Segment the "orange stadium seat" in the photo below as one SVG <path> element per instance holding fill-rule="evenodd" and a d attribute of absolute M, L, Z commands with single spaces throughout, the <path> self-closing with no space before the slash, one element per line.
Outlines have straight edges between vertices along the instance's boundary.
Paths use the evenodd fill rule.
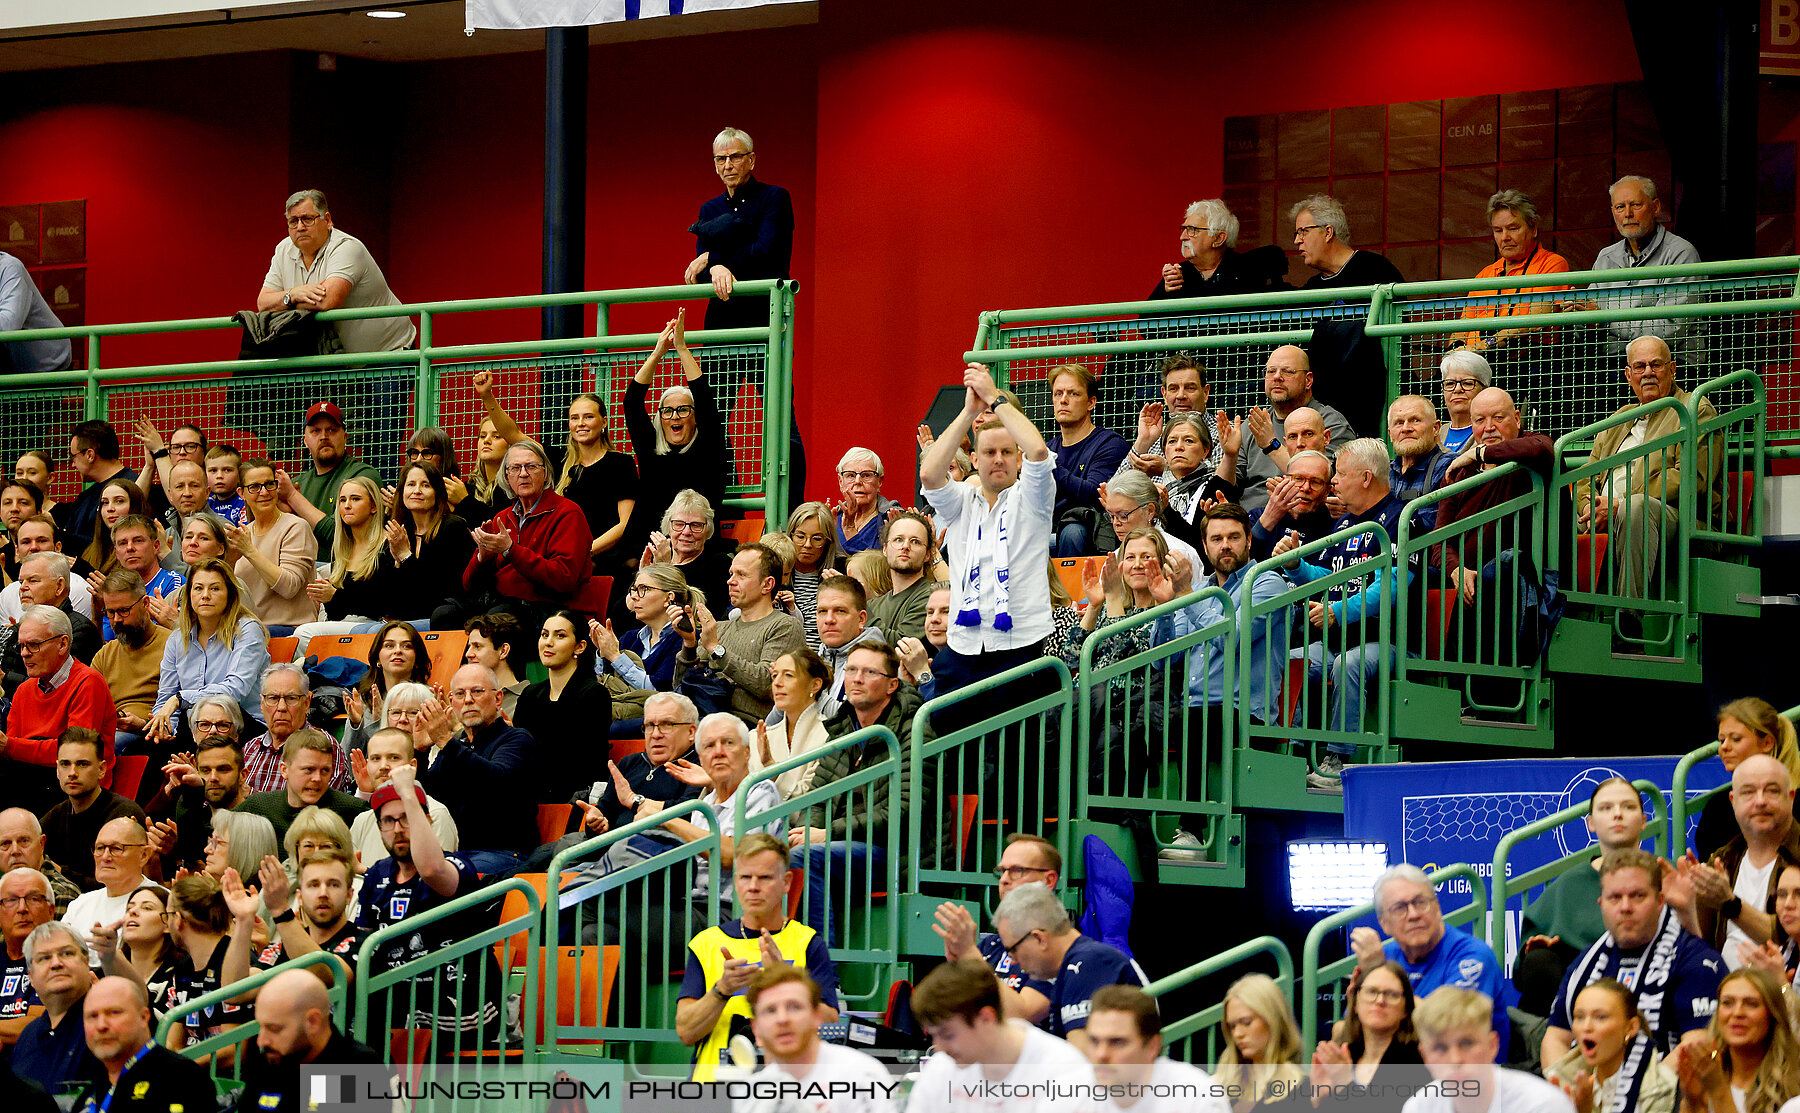
<path fill-rule="evenodd" d="M 537 820 L 540 843 L 551 843 L 566 833 L 573 805 L 568 803 L 540 804 L 537 809 Z"/>
<path fill-rule="evenodd" d="M 1084 570 L 1091 564 L 1097 568 L 1104 563 L 1105 556 L 1090 556 L 1092 557 L 1055 558 L 1056 571 L 1059 579 L 1076 604 L 1087 602 L 1083 582 Z"/>
<path fill-rule="evenodd" d="M 342 657 L 366 662 L 374 644 L 375 632 L 371 631 L 363 634 L 333 635 L 319 635 L 311 638 L 305 650 L 306 656 L 319 658 Z"/>
<path fill-rule="evenodd" d="M 1459 593 L 1453 589 L 1430 589 L 1427 593 L 1426 603 L 1425 660 L 1438 660 L 1442 659 L 1442 644 L 1460 601 Z"/>
<path fill-rule="evenodd" d="M 298 645 L 298 639 L 293 636 L 270 638 L 268 645 L 271 663 L 287 663 L 292 661 Z"/>
<path fill-rule="evenodd" d="M 112 791 L 130 800 L 135 800 L 144 775 L 149 763 L 148 755 L 137 754 L 116 757 L 112 780 Z"/>
<path fill-rule="evenodd" d="M 765 518 L 759 517 L 747 517 L 741 520 L 722 522 L 719 528 L 719 535 L 741 545 L 754 542 L 760 539 L 765 530 L 766 524 Z"/>
<path fill-rule="evenodd" d="M 460 630 L 423 632 L 421 636 L 425 643 L 432 666 L 427 684 L 448 688 L 455 673 L 462 665 L 467 643 L 467 632 Z"/>
<path fill-rule="evenodd" d="M 1593 534 L 1578 534 L 1575 539 L 1576 576 L 1574 590 L 1588 592 L 1611 591 L 1611 584 L 1601 585 L 1598 580 L 1609 546 L 1609 535 L 1605 533 Z"/>

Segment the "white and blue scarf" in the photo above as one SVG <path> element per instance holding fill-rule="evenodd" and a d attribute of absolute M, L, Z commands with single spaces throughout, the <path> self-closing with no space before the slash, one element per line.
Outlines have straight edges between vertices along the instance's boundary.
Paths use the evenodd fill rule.
<path fill-rule="evenodd" d="M 993 561 L 995 569 L 995 611 L 993 625 L 995 630 L 1003 632 L 1013 629 L 1013 621 L 1009 612 L 1008 521 L 1012 500 L 1006 500 L 994 517 Z M 968 554 L 968 570 L 963 583 L 955 623 L 963 627 L 979 627 L 982 623 L 980 610 L 981 590 L 981 565 L 984 537 L 989 527 L 985 522 L 977 525 L 974 539 Z"/>

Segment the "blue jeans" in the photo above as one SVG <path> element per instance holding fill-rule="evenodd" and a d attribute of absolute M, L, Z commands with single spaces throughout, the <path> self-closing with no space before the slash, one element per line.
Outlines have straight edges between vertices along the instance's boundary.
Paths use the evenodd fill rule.
<path fill-rule="evenodd" d="M 1378 673 L 1382 654 L 1381 647 L 1375 643 L 1364 643 L 1331 655 L 1320 642 L 1309 645 L 1309 675 L 1316 678 L 1329 668 L 1331 683 L 1329 728 L 1334 731 L 1361 732 L 1366 687 Z M 1356 752 L 1355 746 L 1345 741 L 1327 742 L 1327 751 L 1347 758 Z M 1390 667 L 1398 658 L 1397 649 L 1390 645 L 1387 650 Z"/>
<path fill-rule="evenodd" d="M 494 849 L 462 850 L 456 852 L 471 864 L 486 881 L 501 880 L 519 871 L 525 861 L 525 855 L 519 853 Z"/>
<path fill-rule="evenodd" d="M 838 947 L 842 933 L 841 925 L 848 913 L 848 908 L 832 909 L 831 901 L 846 894 L 845 878 L 849 879 L 848 892 L 850 901 L 871 891 L 863 879 L 868 876 L 880 877 L 885 867 L 885 849 L 859 842 L 838 840 L 825 844 L 811 844 L 793 849 L 790 855 L 790 867 L 805 870 L 808 895 L 802 914 L 803 921 L 826 939 L 828 947 Z"/>
<path fill-rule="evenodd" d="M 1078 522 L 1068 522 L 1061 526 L 1053 542 L 1052 555 L 1058 557 L 1082 557 L 1090 554 L 1090 536 L 1086 526 Z"/>

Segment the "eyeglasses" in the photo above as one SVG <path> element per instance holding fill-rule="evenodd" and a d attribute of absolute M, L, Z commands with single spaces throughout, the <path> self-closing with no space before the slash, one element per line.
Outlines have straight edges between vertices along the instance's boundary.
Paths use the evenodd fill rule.
<path fill-rule="evenodd" d="M 887 673 L 882 670 L 862 667 L 846 667 L 843 671 L 845 676 L 855 676 L 867 678 L 891 678 L 892 674 Z"/>
<path fill-rule="evenodd" d="M 862 470 L 858 471 L 838 471 L 839 477 L 846 480 L 867 482 L 878 478 L 878 473 L 871 470 Z"/>
<path fill-rule="evenodd" d="M 1363 988 L 1359 990 L 1359 996 L 1368 1000 L 1378 1003 L 1396 1003 L 1404 999 L 1404 992 L 1397 990 Z"/>
<path fill-rule="evenodd" d="M 658 412 L 664 419 L 673 419 L 687 416 L 693 413 L 695 408 L 693 405 L 662 406 Z"/>
<path fill-rule="evenodd" d="M 275 491 L 279 485 L 277 479 L 252 483 L 246 482 L 241 485 L 246 492 L 257 493 L 263 493 Z"/>
<path fill-rule="evenodd" d="M 125 608 L 104 608 L 103 612 L 106 618 L 116 621 L 128 618 L 132 613 L 146 597 L 140 597 Z"/>
<path fill-rule="evenodd" d="M 1628 364 L 1628 370 L 1635 374 L 1658 373 L 1665 367 L 1669 366 L 1672 361 L 1664 360 L 1653 360 L 1649 361 L 1641 361 Z"/>
<path fill-rule="evenodd" d="M 234 728 L 229 720 L 206 721 L 196 720 L 192 722 L 192 728 L 195 732 L 213 734 L 229 734 Z"/>
<path fill-rule="evenodd" d="M 648 594 L 654 591 L 663 590 L 649 585 L 636 584 L 629 588 L 627 592 L 628 597 L 636 597 Z"/>
<path fill-rule="evenodd" d="M 31 964 L 35 967 L 46 966 L 57 959 L 67 963 L 73 963 L 79 960 L 85 960 L 86 953 L 84 948 L 67 946 L 53 950 L 38 950 L 34 953 Z"/>
<path fill-rule="evenodd" d="M 308 694 L 273 694 L 265 692 L 260 696 L 263 702 L 280 706 L 300 704 L 309 698 Z"/>
<path fill-rule="evenodd" d="M 753 152 L 739 152 L 721 155 L 716 153 L 712 158 L 716 165 L 722 165 L 740 162 L 752 157 Z"/>
<path fill-rule="evenodd" d="M 402 814 L 397 816 L 383 816 L 378 819 L 378 824 L 381 829 L 395 829 L 407 824 L 406 815 Z"/>
<path fill-rule="evenodd" d="M 33 641 L 19 640 L 18 645 L 22 652 L 36 653 L 52 642 L 69 635 L 55 635 L 49 638 Z"/>
<path fill-rule="evenodd" d="M 545 470 L 544 464 L 533 462 L 506 466 L 503 471 L 510 475 L 524 475 Z"/>
<path fill-rule="evenodd" d="M 1474 379 L 1444 379 L 1442 383 L 1443 390 L 1447 393 L 1464 393 L 1471 392 L 1479 388 L 1479 381 Z"/>
<path fill-rule="evenodd" d="M 693 728 L 695 723 L 677 721 L 671 722 L 653 722 L 647 721 L 642 725 L 647 734 L 663 734 L 670 733 L 682 728 Z"/>
<path fill-rule="evenodd" d="M 1042 867 L 1008 866 L 1000 866 L 991 871 L 996 879 L 1008 879 L 1019 880 L 1031 874 L 1039 874 L 1051 872 L 1048 868 Z"/>
<path fill-rule="evenodd" d="M 116 844 L 106 844 L 96 843 L 93 849 L 96 858 L 122 855 L 131 850 L 146 847 L 148 843 Z"/>
<path fill-rule="evenodd" d="M 1017 959 L 1016 948 L 1021 945 L 1035 933 L 1037 929 L 1026 933 L 1012 943 L 1007 945 L 1002 938 L 1002 945 L 1005 952 Z"/>
<path fill-rule="evenodd" d="M 190 442 L 171 442 L 167 445 L 172 454 L 186 455 L 192 453 L 199 453 L 202 449 L 201 443 L 197 441 Z"/>
<path fill-rule="evenodd" d="M 488 694 L 494 690 L 484 687 L 474 687 L 472 688 L 459 688 L 451 690 L 447 695 L 453 699 L 478 698 Z"/>
<path fill-rule="evenodd" d="M 229 847 L 229 839 L 216 833 L 206 840 L 205 847 L 207 851 Z"/>
<path fill-rule="evenodd" d="M 1326 225 L 1316 224 L 1296 227 L 1294 237 L 1297 240 L 1302 238 L 1309 232 L 1327 227 Z"/>
<path fill-rule="evenodd" d="M 1414 911 L 1423 912 L 1435 905 L 1435 896 L 1424 894 L 1407 901 L 1397 901 L 1386 906 L 1382 910 L 1382 914 L 1388 916 L 1402 916 Z"/>
<path fill-rule="evenodd" d="M 416 460 L 428 457 L 436 457 L 440 454 L 435 450 L 420 448 L 409 448 L 406 455 L 409 459 Z"/>
<path fill-rule="evenodd" d="M 1111 511 L 1107 511 L 1108 518 L 1115 525 L 1124 523 L 1144 508 L 1151 505 L 1148 501 L 1134 505 L 1132 509 L 1123 513 Z"/>
<path fill-rule="evenodd" d="M 696 533 L 704 532 L 706 527 L 704 522 L 672 520 L 670 524 L 670 530 L 673 534 Z"/>
<path fill-rule="evenodd" d="M 1179 228 L 1182 234 L 1198 234 L 1206 232 L 1210 230 L 1207 226 L 1196 226 L 1184 224 Z"/>
<path fill-rule="evenodd" d="M 34 894 L 30 895 L 0 898 L 0 909 L 15 911 L 27 906 L 42 907 L 48 906 L 52 903 L 50 899 L 41 895 Z"/>
<path fill-rule="evenodd" d="M 289 228 L 308 228 L 317 222 L 325 218 L 324 214 L 312 215 L 291 216 L 286 218 L 286 223 Z"/>

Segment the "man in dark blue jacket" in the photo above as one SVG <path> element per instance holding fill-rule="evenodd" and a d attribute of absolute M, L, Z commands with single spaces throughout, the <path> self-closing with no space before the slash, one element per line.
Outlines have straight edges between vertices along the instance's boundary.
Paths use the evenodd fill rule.
<path fill-rule="evenodd" d="M 448 695 L 464 730 L 453 737 L 433 735 L 429 751 L 421 757 L 420 786 L 449 809 L 458 826 L 462 857 L 482 875 L 511 875 L 522 866 L 526 854 L 538 844 L 536 804 L 548 779 L 537 742 L 528 732 L 508 724 L 501 716 L 503 690 L 491 669 L 471 663 L 456 671 Z"/>

